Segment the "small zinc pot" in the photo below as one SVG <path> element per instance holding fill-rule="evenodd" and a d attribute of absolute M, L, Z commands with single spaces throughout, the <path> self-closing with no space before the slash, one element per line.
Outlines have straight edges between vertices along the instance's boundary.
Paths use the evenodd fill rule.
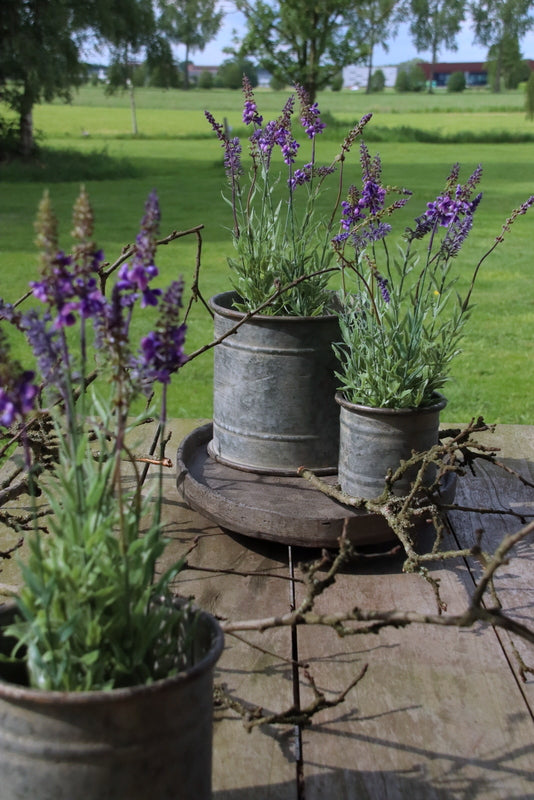
<path fill-rule="evenodd" d="M 174 800 L 181 798 L 211 799 L 212 715 L 213 669 L 223 649 L 223 634 L 216 620 L 202 611 L 199 616 L 196 660 L 192 667 L 177 676 L 157 681 L 150 685 L 91 692 L 42 691 L 23 685 L 24 676 L 11 665 L 0 663 L 0 796 L 5 800 Z M 0 629 L 11 622 L 15 614 L 15 606 L 11 604 L 0 608 Z M 12 643 L 0 635 L 0 652 L 10 653 Z"/>
<path fill-rule="evenodd" d="M 242 324 L 235 334 L 230 335 L 214 348 L 214 389 L 213 438 L 207 447 L 211 457 L 229 466 L 254 472 L 278 475 L 294 475 L 299 466 L 305 465 L 320 474 L 336 473 L 337 469 L 339 434 L 339 410 L 335 401 L 336 381 L 334 375 L 337 364 L 331 345 L 340 338 L 338 318 L 334 314 L 314 317 L 256 315 Z M 225 292 L 210 299 L 210 306 L 214 313 L 215 338 L 221 337 L 246 316 L 232 307 L 238 297 L 235 292 Z"/>
<path fill-rule="evenodd" d="M 413 452 L 424 452 L 437 443 L 441 410 L 445 407 L 447 400 L 436 392 L 436 402 L 429 407 L 396 409 L 369 407 L 348 402 L 341 393 L 336 393 L 336 399 L 340 407 L 340 441 L 338 478 L 342 490 L 351 496 L 371 499 L 380 496 L 385 486 L 385 477 L 388 469 L 396 469 L 402 460 L 408 460 Z M 402 479 L 395 483 L 394 492 L 398 495 L 405 495 L 417 473 L 416 468 L 407 470 Z M 435 469 L 429 469 L 425 477 L 426 483 L 431 483 L 435 475 Z"/>

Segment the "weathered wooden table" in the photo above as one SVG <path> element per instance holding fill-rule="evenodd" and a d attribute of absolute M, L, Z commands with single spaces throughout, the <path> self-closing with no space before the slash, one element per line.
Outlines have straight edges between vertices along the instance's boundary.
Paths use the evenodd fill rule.
<path fill-rule="evenodd" d="M 226 704 L 216 710 L 213 774 L 214 800 L 376 800 L 521 799 L 534 798 L 534 675 L 528 672 L 523 681 L 516 650 L 527 664 L 534 667 L 534 648 L 503 631 L 477 625 L 471 629 L 415 625 L 402 629 L 388 628 L 375 635 L 340 637 L 330 627 L 316 626 L 271 629 L 228 636 L 215 680 L 229 698 L 251 709 L 260 705 L 265 715 L 282 711 L 296 702 L 303 708 L 315 698 L 303 665 L 307 667 L 318 689 L 331 698 L 345 689 L 367 664 L 367 673 L 340 704 L 317 713 L 311 727 L 262 725 L 247 731 L 240 715 Z M 180 577 L 180 593 L 193 595 L 200 606 L 227 620 L 257 619 L 288 612 L 304 591 L 296 563 L 315 559 L 319 553 L 228 533 L 191 510 L 178 494 L 175 473 L 166 475 L 165 532 L 171 540 L 165 560 L 175 559 L 195 544 L 188 557 L 188 567 Z M 367 609 L 436 613 L 434 591 L 419 575 L 402 573 L 403 556 L 385 556 L 354 562 L 319 599 L 321 612 L 340 612 L 356 606 Z M 491 506 L 534 514 L 534 491 L 505 472 L 485 463 L 477 474 L 460 479 L 455 500 L 470 507 Z M 532 535 L 517 547 L 497 576 L 496 587 L 506 612 L 534 628 L 534 539 Z M 509 517 L 454 512 L 450 547 L 470 547 L 483 527 L 485 550 L 493 551 L 505 533 L 520 529 L 520 522 Z M 480 573 L 462 559 L 430 567 L 451 614 L 464 610 Z M 502 461 L 534 480 L 534 426 L 503 425 L 487 438 L 502 449 Z M 3 561 L 0 582 L 4 593 L 17 585 L 18 574 L 13 561 Z M 172 450 L 201 420 L 175 421 L 173 427 Z M 2 534 L 0 550 L 10 543 L 8 534 Z"/>

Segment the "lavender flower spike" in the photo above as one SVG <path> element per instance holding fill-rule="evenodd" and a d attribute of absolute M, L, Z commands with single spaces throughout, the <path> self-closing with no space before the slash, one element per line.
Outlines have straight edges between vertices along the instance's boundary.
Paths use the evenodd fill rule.
<path fill-rule="evenodd" d="M 257 106 L 254 97 L 251 84 L 247 76 L 243 75 L 243 92 L 245 96 L 245 100 L 243 112 L 243 121 L 245 125 L 253 124 L 257 126 L 262 126 L 263 118 L 258 112 Z"/>
<path fill-rule="evenodd" d="M 157 195 L 154 190 L 148 197 L 145 207 L 145 214 L 142 220 L 140 232 L 136 238 L 135 249 L 131 265 L 124 264 L 119 271 L 119 279 L 117 286 L 120 291 L 131 292 L 130 301 L 134 300 L 136 292 L 140 291 L 142 295 L 141 307 L 157 304 L 161 289 L 151 289 L 148 285 L 151 279 L 158 275 L 158 270 L 154 262 L 157 245 L 157 235 L 159 231 L 160 212 Z M 125 298 L 126 305 L 129 299 Z"/>
<path fill-rule="evenodd" d="M 300 121 L 309 139 L 312 139 L 326 128 L 326 124 L 320 120 L 320 113 L 317 102 L 310 104 L 308 95 L 305 89 L 298 84 L 294 85 L 301 104 L 301 116 Z"/>
<path fill-rule="evenodd" d="M 187 358 L 184 352 L 186 325 L 179 322 L 179 312 L 182 305 L 183 279 L 172 283 L 165 293 L 162 299 L 156 330 L 148 334 L 141 342 L 141 354 L 135 361 L 133 365 L 133 372 L 137 374 L 144 390 L 150 393 L 152 384 L 157 381 L 163 384 L 169 384 L 171 375 L 175 372 L 184 364 Z"/>
<path fill-rule="evenodd" d="M 10 350 L 7 338 L 4 333 L 0 331 L 0 425 L 10 427 L 17 418 L 22 419 L 33 409 L 35 398 L 38 393 L 38 387 L 32 382 L 35 376 L 34 372 L 23 370 L 19 362 L 10 359 Z"/>

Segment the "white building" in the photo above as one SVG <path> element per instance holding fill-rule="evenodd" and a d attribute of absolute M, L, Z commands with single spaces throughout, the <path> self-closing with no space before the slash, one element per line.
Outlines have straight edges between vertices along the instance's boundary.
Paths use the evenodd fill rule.
<path fill-rule="evenodd" d="M 360 65 L 351 65 L 343 68 L 343 88 L 350 88 L 355 89 L 362 88 L 366 88 L 368 77 L 368 67 Z M 395 85 L 397 74 L 397 66 L 379 66 L 372 69 L 373 74 L 378 68 L 382 71 L 385 77 L 385 86 L 389 88 Z"/>

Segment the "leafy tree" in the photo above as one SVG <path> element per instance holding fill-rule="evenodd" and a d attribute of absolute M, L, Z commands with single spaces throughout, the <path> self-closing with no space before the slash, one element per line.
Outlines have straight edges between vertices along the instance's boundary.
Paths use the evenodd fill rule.
<path fill-rule="evenodd" d="M 270 88 L 274 91 L 281 91 L 285 89 L 287 85 L 286 81 L 273 75 L 270 79 L 269 84 Z"/>
<path fill-rule="evenodd" d="M 385 76 L 383 70 L 377 69 L 373 74 L 370 81 L 369 88 L 372 93 L 380 92 L 384 90 L 386 81 Z"/>
<path fill-rule="evenodd" d="M 129 94 L 132 120 L 132 131 L 135 136 L 138 132 L 134 89 L 135 85 L 135 78 L 134 73 L 138 65 L 134 62 L 134 57 L 143 47 L 148 45 L 155 34 L 155 20 L 151 0 L 125 0 L 131 3 L 130 9 L 112 18 L 106 16 L 99 30 L 100 36 L 109 43 L 111 51 L 111 63 L 108 72 L 108 83 L 105 92 L 112 94 L 117 91 L 127 90 Z M 119 5 L 124 0 L 115 0 Z"/>
<path fill-rule="evenodd" d="M 456 71 L 451 74 L 447 82 L 447 92 L 454 93 L 459 93 L 464 91 L 466 87 L 466 82 L 464 73 L 460 71 Z"/>
<path fill-rule="evenodd" d="M 330 82 L 330 89 L 336 92 L 341 91 L 343 87 L 343 77 L 342 73 L 338 73 Z"/>
<path fill-rule="evenodd" d="M 395 84 L 395 90 L 398 92 L 419 92 L 424 88 L 426 81 L 425 75 L 418 61 L 412 60 L 398 66 Z"/>
<path fill-rule="evenodd" d="M 217 0 L 157 0 L 160 11 L 158 26 L 166 37 L 172 42 L 185 45 L 185 63 L 189 62 L 190 54 L 196 50 L 203 50 L 208 42 L 215 37 L 219 30 L 223 19 L 223 11 L 217 11 Z M 184 89 L 189 89 L 188 71 L 186 70 L 184 76 Z"/>
<path fill-rule="evenodd" d="M 49 102 L 57 97 L 70 101 L 72 90 L 85 80 L 85 69 L 80 56 L 82 44 L 89 35 L 100 37 L 117 46 L 133 45 L 151 29 L 152 14 L 150 0 L 40 0 L 2 0 L 0 19 L 0 100 L 7 104 L 18 116 L 19 151 L 25 156 L 30 156 L 34 149 L 32 112 L 35 104 L 44 101 Z"/>
<path fill-rule="evenodd" d="M 505 34 L 501 42 L 493 45 L 489 48 L 487 60 L 488 72 L 491 86 L 495 86 L 497 79 L 496 73 L 499 68 L 500 72 L 499 82 L 503 82 L 506 89 L 515 89 L 524 75 L 524 64 L 520 50 L 518 38 L 515 35 Z M 528 80 L 528 71 L 526 77 Z"/>
<path fill-rule="evenodd" d="M 221 86 L 231 89 L 240 89 L 242 85 L 243 75 L 247 76 L 250 82 L 253 87 L 257 86 L 258 80 L 257 69 L 252 62 L 244 58 L 226 59 L 219 68 L 217 75 L 218 79 L 217 83 Z"/>
<path fill-rule="evenodd" d="M 173 57 L 171 46 L 168 40 L 161 35 L 155 35 L 149 43 L 146 52 L 146 67 L 148 79 L 150 85 L 162 88 L 177 88 L 180 83 L 178 69 Z"/>
<path fill-rule="evenodd" d="M 246 17 L 247 31 L 240 48 L 241 55 L 251 55 L 258 59 L 259 65 L 267 70 L 277 79 L 291 85 L 297 82 L 305 88 L 313 102 L 318 91 L 327 87 L 335 76 L 346 66 L 360 61 L 367 50 L 354 22 L 354 12 L 365 0 L 323 0 L 311 3 L 307 0 L 235 0 L 235 5 Z"/>
<path fill-rule="evenodd" d="M 368 72 L 366 93 L 372 92 L 371 83 L 373 71 L 373 56 L 375 47 L 380 44 L 387 53 L 388 49 L 388 39 L 391 35 L 395 35 L 399 17 L 393 13 L 399 6 L 399 0 L 361 0 L 355 7 L 353 24 L 356 26 L 360 40 L 366 43 L 367 50 L 366 61 Z"/>
<path fill-rule="evenodd" d="M 494 62 L 495 67 L 492 76 L 492 90 L 498 93 L 501 89 L 501 80 L 504 70 L 505 52 L 511 41 L 517 41 L 534 25 L 534 18 L 530 13 L 534 5 L 534 0 L 471 0 L 470 9 L 474 24 L 475 41 L 489 48 L 491 53 L 489 60 Z"/>
<path fill-rule="evenodd" d="M 432 67 L 437 63 L 439 50 L 444 46 L 452 50 L 457 50 L 456 38 L 465 14 L 465 0 L 410 0 L 409 6 L 412 17 L 410 24 L 410 31 L 415 45 L 418 51 L 430 50 Z M 428 91 L 432 93 L 432 80 L 429 81 Z"/>
<path fill-rule="evenodd" d="M 71 88 L 80 85 L 84 77 L 84 70 L 78 56 L 78 46 L 74 37 L 77 26 L 74 13 L 65 3 L 48 0 L 2 0 L 0 19 L 0 100 L 5 103 L 17 114 L 19 122 L 18 140 L 20 152 L 25 156 L 30 156 L 34 148 L 32 111 L 34 104 L 42 100 L 50 101 L 55 97 L 70 98 Z"/>
<path fill-rule="evenodd" d="M 199 88 L 204 89 L 212 89 L 214 84 L 214 78 L 212 73 L 208 70 L 203 70 L 199 77 L 198 84 Z"/>

